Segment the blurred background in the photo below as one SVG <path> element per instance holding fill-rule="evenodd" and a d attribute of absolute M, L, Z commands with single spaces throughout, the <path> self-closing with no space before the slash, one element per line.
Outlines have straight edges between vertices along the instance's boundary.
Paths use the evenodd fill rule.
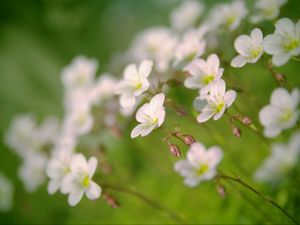
<path fill-rule="evenodd" d="M 40 120 L 51 115 L 61 118 L 63 114 L 60 70 L 79 54 L 98 59 L 100 63 L 98 74 L 107 71 L 119 72 L 111 61 L 113 57 L 126 50 L 137 33 L 148 27 L 160 25 L 169 25 L 169 14 L 173 8 L 179 4 L 180 0 L 32 0 L 20 1 L 2 0 L 0 4 L 0 159 L 0 169 L 14 184 L 15 189 L 13 209 L 7 213 L 0 213 L 0 223 L 30 224 L 73 223 L 93 224 L 140 223 L 175 223 L 169 216 L 136 198 L 122 193 L 112 192 L 122 206 L 117 209 L 112 209 L 100 198 L 96 203 L 85 199 L 75 208 L 68 207 L 66 196 L 59 194 L 50 197 L 44 184 L 36 193 L 27 194 L 17 176 L 17 170 L 20 160 L 3 142 L 4 134 L 14 116 L 21 113 L 33 112 Z M 160 131 L 148 137 L 132 141 L 127 138 L 110 143 L 111 148 L 107 156 L 110 163 L 114 164 L 126 183 L 140 192 L 152 198 L 176 212 L 182 217 L 185 223 L 217 223 L 238 224 L 265 223 L 285 223 L 289 222 L 285 217 L 269 205 L 236 185 L 226 185 L 228 195 L 224 200 L 218 195 L 214 182 L 205 182 L 193 190 L 182 184 L 182 178 L 173 171 L 174 158 L 168 154 L 167 146 L 161 142 Z M 250 180 L 254 171 L 269 152 L 254 134 L 242 128 L 243 138 L 238 139 L 232 135 L 224 118 L 219 122 L 208 122 L 207 126 L 210 132 L 184 118 L 180 120 L 173 114 L 167 123 L 174 125 L 180 123 L 184 132 L 192 134 L 208 146 L 219 144 L 225 152 L 225 158 L 221 165 L 221 169 L 241 176 L 268 194 L 300 220 L 300 189 L 299 172 L 296 180 L 282 182 L 277 188 L 254 183 Z M 230 81 L 242 87 L 247 86 L 247 91 L 238 98 L 237 105 L 257 122 L 257 111 L 269 101 L 270 93 L 277 86 L 262 66 L 250 65 L 245 68 L 228 70 Z M 290 86 L 300 86 L 299 63 L 291 62 L 278 70 L 287 75 Z M 291 0 L 282 8 L 281 15 L 294 19 L 299 19 L 300 5 L 299 0 Z M 183 91 L 180 88 L 173 93 L 183 104 L 191 105 L 195 93 L 190 95 L 187 102 Z M 273 32 L 274 27 L 267 23 L 262 25 L 268 33 Z M 249 105 L 247 92 L 252 94 L 256 105 Z M 290 134 L 286 132 L 277 141 L 286 141 Z M 221 1 L 205 1 L 208 6 Z"/>

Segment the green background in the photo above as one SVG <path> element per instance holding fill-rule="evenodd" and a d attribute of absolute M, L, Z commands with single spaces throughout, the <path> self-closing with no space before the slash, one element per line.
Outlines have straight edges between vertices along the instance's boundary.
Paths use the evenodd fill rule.
<path fill-rule="evenodd" d="M 62 101 L 63 90 L 60 80 L 60 70 L 78 54 L 96 58 L 101 63 L 98 72 L 112 71 L 120 77 L 121 71 L 109 62 L 114 55 L 126 50 L 137 33 L 147 27 L 159 25 L 169 25 L 168 19 L 170 11 L 180 1 L 164 0 L 28 0 L 21 1 L 1 0 L 0 5 L 0 165 L 0 170 L 12 180 L 15 186 L 14 207 L 9 213 L 0 214 L 0 223 L 50 224 L 55 223 L 111 224 L 116 223 L 176 223 L 169 216 L 138 199 L 127 194 L 110 191 L 122 205 L 117 209 L 110 208 L 102 198 L 95 202 L 84 199 L 74 208 L 68 207 L 66 196 L 59 194 L 48 196 L 45 183 L 36 193 L 27 194 L 17 176 L 17 169 L 21 161 L 3 142 L 3 136 L 13 117 L 17 114 L 31 112 L 42 119 L 51 114 L 61 118 L 63 114 Z M 224 183 L 228 195 L 224 200 L 217 194 L 215 182 L 205 182 L 193 189 L 183 186 L 181 177 L 173 171 L 173 164 L 176 160 L 169 154 L 167 145 L 161 141 L 164 131 L 158 131 L 145 138 L 129 139 L 130 130 L 136 122 L 132 122 L 129 129 L 125 131 L 124 138 L 119 140 L 107 136 L 107 161 L 112 164 L 119 177 L 108 177 L 100 173 L 99 179 L 105 179 L 122 186 L 130 187 L 148 196 L 177 213 L 185 223 L 224 223 L 228 224 L 239 223 L 249 224 L 256 223 L 289 223 L 290 221 L 277 210 L 237 184 Z M 259 184 L 252 182 L 252 174 L 270 152 L 257 136 L 241 126 L 242 138 L 238 139 L 231 134 L 230 126 L 226 117 L 218 121 L 209 121 L 205 127 L 185 117 L 180 117 L 168 108 L 165 128 L 172 129 L 178 124 L 184 133 L 191 134 L 207 146 L 220 145 L 224 151 L 224 158 L 219 168 L 225 173 L 238 175 L 274 199 L 300 221 L 300 168 L 296 168 L 277 186 Z M 260 108 L 268 103 L 270 95 L 276 84 L 266 69 L 259 63 L 255 65 L 248 65 L 241 69 L 225 68 L 224 78 L 229 86 L 242 88 L 243 92 L 238 95 L 236 105 L 258 124 L 257 115 Z M 292 61 L 277 70 L 287 75 L 287 88 L 300 86 L 299 62 Z M 231 35 L 224 33 L 221 38 L 225 60 L 230 60 L 234 55 L 232 38 L 243 32 L 249 33 L 253 26 L 243 26 Z M 196 92 L 180 88 L 175 88 L 168 94 L 180 104 L 190 108 Z M 291 0 L 282 8 L 281 15 L 295 20 L 299 19 L 300 5 L 299 0 Z M 263 28 L 264 34 L 273 32 L 274 28 L 271 21 L 258 25 Z M 286 141 L 293 130 L 284 132 L 275 141 Z M 173 141 L 181 147 L 182 152 L 186 152 L 186 147 L 177 142 Z M 219 1 L 205 1 L 210 5 Z"/>

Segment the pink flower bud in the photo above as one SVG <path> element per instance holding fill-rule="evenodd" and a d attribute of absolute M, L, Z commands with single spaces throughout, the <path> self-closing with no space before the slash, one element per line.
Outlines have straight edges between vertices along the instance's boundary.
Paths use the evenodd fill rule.
<path fill-rule="evenodd" d="M 252 121 L 249 117 L 245 116 L 242 118 L 242 123 L 246 125 L 251 125 Z"/>
<path fill-rule="evenodd" d="M 237 127 L 234 126 L 232 129 L 232 133 L 237 137 L 240 138 L 241 136 L 241 130 Z"/>
<path fill-rule="evenodd" d="M 169 149 L 171 154 L 176 157 L 180 157 L 181 156 L 181 152 L 178 146 L 174 144 L 169 144 Z"/>
<path fill-rule="evenodd" d="M 195 143 L 195 139 L 190 135 L 183 135 L 183 139 L 185 144 L 190 145 L 194 143 Z"/>

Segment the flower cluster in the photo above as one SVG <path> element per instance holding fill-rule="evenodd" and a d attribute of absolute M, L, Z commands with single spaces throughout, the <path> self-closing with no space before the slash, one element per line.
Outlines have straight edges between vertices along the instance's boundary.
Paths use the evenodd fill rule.
<path fill-rule="evenodd" d="M 192 116 L 193 122 L 204 123 L 211 119 L 218 120 L 226 113 L 235 135 L 241 138 L 241 130 L 233 124 L 235 120 L 264 138 L 275 138 L 284 130 L 294 127 L 299 119 L 299 111 L 300 93 L 297 87 L 290 92 L 287 88 L 279 87 L 274 90 L 271 96 L 270 104 L 257 111 L 258 118 L 264 129 L 263 133 L 253 124 L 252 120 L 239 112 L 233 116 L 230 112 L 238 94 L 227 74 L 231 71 L 236 71 L 247 64 L 254 64 L 261 60 L 275 79 L 278 74 L 273 67 L 285 65 L 291 58 L 300 55 L 300 20 L 296 23 L 287 18 L 279 19 L 275 25 L 275 32 L 264 37 L 261 29 L 255 27 L 245 32 L 230 43 L 230 47 L 239 54 L 226 57 L 224 53 L 220 52 L 222 41 L 217 35 L 241 30 L 239 26 L 248 18 L 253 23 L 275 19 L 279 14 L 280 7 L 285 4 L 286 0 L 258 0 L 255 4 L 255 13 L 248 16 L 251 11 L 242 0 L 235 0 L 226 4 L 218 4 L 208 10 L 208 15 L 198 23 L 205 6 L 196 0 L 186 0 L 177 8 L 172 11 L 170 18 L 171 27 L 153 27 L 140 32 L 123 56 L 128 64 L 123 66 L 123 75 L 118 79 L 109 73 L 104 73 L 97 77 L 98 64 L 96 60 L 81 56 L 76 57 L 71 63 L 63 69 L 61 75 L 64 91 L 63 105 L 64 114 L 61 120 L 49 117 L 42 123 L 38 123 L 36 118 L 30 114 L 16 117 L 7 132 L 6 142 L 23 160 L 18 173 L 27 191 L 33 192 L 48 179 L 48 193 L 52 195 L 58 191 L 68 196 L 68 203 L 72 206 L 77 205 L 84 195 L 91 200 L 99 199 L 103 189 L 93 180 L 99 159 L 93 151 L 104 143 L 100 136 L 109 133 L 125 135 L 133 139 L 150 135 L 153 130 L 167 126 L 163 131 L 170 129 L 170 125 L 167 121 L 169 115 L 168 106 L 180 115 Z M 195 187 L 202 181 L 216 178 L 218 174 L 217 167 L 224 155 L 220 147 L 214 146 L 207 149 L 190 135 L 183 135 L 177 130 L 173 132 L 168 132 L 164 138 L 168 145 L 173 156 L 180 157 L 181 152 L 178 146 L 170 142 L 170 135 L 190 146 L 187 152 L 187 159 L 176 162 L 174 168 L 184 179 L 186 186 Z M 295 166 L 299 153 L 299 133 L 295 133 L 288 145 L 274 145 L 270 156 L 256 173 L 255 178 L 261 181 L 273 181 Z M 186 92 L 193 91 L 199 95 L 193 100 L 182 106 L 168 93 L 174 83 L 181 86 Z M 4 183 L 0 192 L 1 196 L 10 193 L 10 183 L 0 176 L 0 183 Z M 9 196 L 0 202 L 0 208 L 6 209 L 10 207 Z M 199 114 L 194 116 L 183 110 L 184 107 L 195 108 Z M 97 143 L 89 145 L 83 141 L 88 137 L 95 137 Z M 130 122 L 135 118 L 138 123 L 133 129 Z M 269 56 L 269 62 L 264 60 Z"/>

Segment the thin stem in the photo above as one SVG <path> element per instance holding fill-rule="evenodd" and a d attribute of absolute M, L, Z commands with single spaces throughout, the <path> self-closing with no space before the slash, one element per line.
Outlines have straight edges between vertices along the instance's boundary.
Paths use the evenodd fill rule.
<path fill-rule="evenodd" d="M 102 186 L 105 189 L 110 189 L 116 191 L 122 192 L 133 196 L 141 200 L 155 208 L 162 211 L 172 219 L 180 224 L 183 223 L 182 219 L 174 212 L 162 205 L 146 196 L 141 193 L 131 189 L 119 186 L 111 185 L 113 184 L 102 183 L 101 187 Z"/>
<path fill-rule="evenodd" d="M 296 224 L 299 225 L 299 224 L 285 209 L 278 205 L 278 204 L 268 197 L 264 195 L 260 192 L 250 185 L 244 182 L 241 178 L 237 177 L 234 177 L 222 174 L 219 174 L 218 177 L 222 179 L 229 180 L 233 181 L 240 184 L 245 187 L 252 192 L 264 200 L 272 205 L 279 210 L 284 214 L 292 221 Z"/>
<path fill-rule="evenodd" d="M 248 129 L 252 131 L 254 133 L 259 136 L 259 137 L 263 142 L 264 143 L 265 143 L 267 147 L 269 146 L 269 142 L 268 141 L 263 135 L 256 127 L 255 125 L 251 124 L 252 125 L 247 125 L 245 124 L 233 115 L 231 114 L 227 111 L 226 114 L 230 116 L 230 117 L 244 126 Z"/>
<path fill-rule="evenodd" d="M 300 62 L 300 59 L 295 57 L 291 57 L 291 59 L 293 59 L 295 61 Z"/>

